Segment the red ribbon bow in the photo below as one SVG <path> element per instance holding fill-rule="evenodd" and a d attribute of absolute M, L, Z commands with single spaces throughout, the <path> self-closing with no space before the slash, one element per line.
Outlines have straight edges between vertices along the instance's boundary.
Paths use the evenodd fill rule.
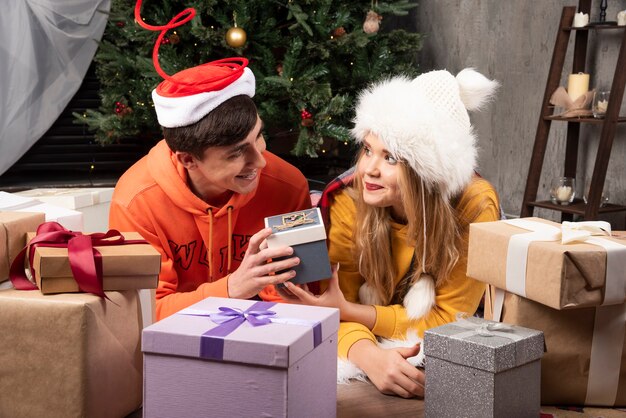
<path fill-rule="evenodd" d="M 57 222 L 44 222 L 37 229 L 37 234 L 18 255 L 11 265 L 10 274 L 10 279 L 14 287 L 19 290 L 37 290 L 37 286 L 27 278 L 23 267 L 27 250 L 29 254 L 29 263 L 32 276 L 35 276 L 34 267 L 32 263 L 35 249 L 39 246 L 48 247 L 67 248 L 69 261 L 72 273 L 81 291 L 91 293 L 108 299 L 103 290 L 102 259 L 100 252 L 93 246 L 104 246 L 134 244 L 148 244 L 146 240 L 127 240 L 119 231 L 112 229 L 104 233 L 84 234 L 80 232 L 70 231 L 66 229 Z"/>

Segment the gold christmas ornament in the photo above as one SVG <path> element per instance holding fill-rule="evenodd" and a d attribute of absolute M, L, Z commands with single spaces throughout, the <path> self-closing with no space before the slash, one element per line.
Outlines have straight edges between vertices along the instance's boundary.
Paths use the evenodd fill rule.
<path fill-rule="evenodd" d="M 367 13 L 365 21 L 363 25 L 363 31 L 369 34 L 373 34 L 378 32 L 380 27 L 380 21 L 382 20 L 382 16 L 372 10 Z"/>
<path fill-rule="evenodd" d="M 236 26 L 229 29 L 226 34 L 225 37 L 227 44 L 232 47 L 237 48 L 244 46 L 246 42 L 247 38 L 247 33 L 241 28 Z"/>

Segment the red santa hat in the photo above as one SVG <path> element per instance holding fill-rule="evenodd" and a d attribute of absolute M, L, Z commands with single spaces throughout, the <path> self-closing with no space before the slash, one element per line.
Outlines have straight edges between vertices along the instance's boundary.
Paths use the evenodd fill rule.
<path fill-rule="evenodd" d="M 159 124 L 164 127 L 172 128 L 190 125 L 197 122 L 226 100 L 238 95 L 246 95 L 253 98 L 255 91 L 255 78 L 251 70 L 245 67 L 247 60 L 243 58 L 234 58 L 215 61 L 188 69 L 182 71 L 160 83 L 152 93 L 152 97 L 155 107 Z"/>
<path fill-rule="evenodd" d="M 192 8 L 186 9 L 174 17 L 168 24 L 161 26 L 154 26 L 146 24 L 141 17 L 140 13 L 142 0 L 137 0 L 135 8 L 135 18 L 139 25 L 149 30 L 160 31 L 153 50 L 153 62 L 156 70 L 165 80 L 159 84 L 152 93 L 153 100 L 159 124 L 164 127 L 172 128 L 190 125 L 197 122 L 225 101 L 237 95 L 246 95 L 253 98 L 255 91 L 255 78 L 251 70 L 247 68 L 248 60 L 242 57 L 222 59 L 199 65 L 179 72 L 170 76 L 163 71 L 158 60 L 158 49 L 167 31 L 182 25 L 193 19 L 196 11 Z"/>

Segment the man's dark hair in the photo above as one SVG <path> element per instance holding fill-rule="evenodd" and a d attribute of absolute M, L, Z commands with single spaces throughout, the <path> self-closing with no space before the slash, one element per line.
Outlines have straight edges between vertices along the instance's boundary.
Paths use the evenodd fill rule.
<path fill-rule="evenodd" d="M 257 109 L 251 98 L 246 95 L 238 95 L 225 101 L 196 123 L 182 127 L 170 128 L 163 127 L 163 135 L 169 147 L 173 151 L 187 152 L 199 159 L 204 158 L 204 152 L 208 147 L 233 145 L 245 139 L 255 126 L 257 121 Z"/>

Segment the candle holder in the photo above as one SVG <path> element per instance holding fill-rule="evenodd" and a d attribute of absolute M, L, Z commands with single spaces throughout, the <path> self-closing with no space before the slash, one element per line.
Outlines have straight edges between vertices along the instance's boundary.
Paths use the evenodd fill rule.
<path fill-rule="evenodd" d="M 551 189 L 550 190 L 550 199 L 552 203 L 557 204 L 564 205 L 568 205 L 573 202 L 576 194 L 575 182 L 575 178 L 567 177 L 560 177 L 553 180 Z"/>
<path fill-rule="evenodd" d="M 600 9 L 599 20 L 596 22 L 591 22 L 586 26 L 613 26 L 617 25 L 617 21 L 606 21 L 606 12 L 608 5 L 608 1 L 606 0 L 601 0 L 600 5 Z"/>
<path fill-rule="evenodd" d="M 610 96 L 610 91 L 594 91 L 592 110 L 594 118 L 604 118 L 607 110 Z"/>
<path fill-rule="evenodd" d="M 611 187 L 611 183 L 609 179 L 605 179 L 604 185 L 601 197 L 600 203 L 600 207 L 605 207 L 609 203 L 610 195 L 609 191 Z M 588 199 L 591 182 L 590 178 L 586 183 L 584 191 L 583 200 L 586 205 L 588 203 Z"/>

